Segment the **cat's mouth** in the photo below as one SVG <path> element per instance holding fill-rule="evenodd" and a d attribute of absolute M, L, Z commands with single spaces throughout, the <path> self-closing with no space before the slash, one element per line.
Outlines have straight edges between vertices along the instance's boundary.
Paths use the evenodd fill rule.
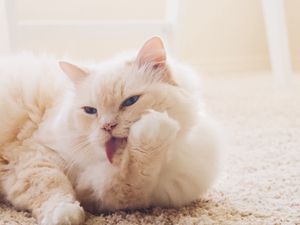
<path fill-rule="evenodd" d="M 113 157 L 115 153 L 116 153 L 118 149 L 122 149 L 126 146 L 127 142 L 127 137 L 121 138 L 112 136 L 105 144 L 105 149 L 106 155 L 110 163 L 112 163 Z"/>

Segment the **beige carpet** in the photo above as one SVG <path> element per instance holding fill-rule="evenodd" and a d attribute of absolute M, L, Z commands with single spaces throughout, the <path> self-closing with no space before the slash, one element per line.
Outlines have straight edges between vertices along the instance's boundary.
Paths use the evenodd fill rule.
<path fill-rule="evenodd" d="M 296 78 L 288 88 L 273 87 L 271 76 L 257 74 L 238 76 L 208 77 L 204 78 L 204 95 L 209 111 L 220 121 L 228 137 L 227 152 L 222 171 L 216 184 L 203 199 L 188 206 L 180 209 L 162 209 L 158 208 L 131 212 L 119 212 L 109 215 L 103 215 L 97 216 L 89 215 L 85 225 L 106 224 L 225 224 L 273 224 L 300 224 L 300 77 Z M 7 206 L 0 204 L 0 224 L 7 224 L 11 225 L 18 224 L 26 225 L 35 223 L 28 213 L 18 212 Z"/>

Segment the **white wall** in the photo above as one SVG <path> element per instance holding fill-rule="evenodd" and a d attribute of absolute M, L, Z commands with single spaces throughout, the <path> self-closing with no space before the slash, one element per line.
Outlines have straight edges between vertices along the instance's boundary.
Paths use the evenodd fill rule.
<path fill-rule="evenodd" d="M 177 44 L 179 56 L 182 60 L 209 71 L 236 71 L 265 70 L 270 69 L 269 59 L 260 0 L 180 0 L 180 14 L 176 31 L 178 38 Z M 166 0 L 132 0 L 128 1 L 120 0 L 55 0 L 49 1 L 25 0 L 17 0 L 16 12 L 19 21 L 38 21 L 42 20 L 53 21 L 64 20 L 68 21 L 79 20 L 107 20 L 118 19 L 123 21 L 134 20 L 160 20 L 164 18 Z M 105 35 L 101 36 L 96 35 L 97 31 L 86 29 L 74 34 L 63 29 L 59 32 L 39 32 L 29 36 L 21 35 L 17 36 L 17 43 L 15 47 L 17 50 L 28 49 L 40 52 L 49 52 L 59 55 L 66 53 L 76 58 L 95 58 L 100 59 L 108 57 L 120 51 L 137 47 L 148 37 L 155 34 L 151 29 L 144 29 L 133 32 L 127 29 L 120 29 L 120 35 L 114 36 Z M 291 51 L 294 68 L 300 69 L 300 0 L 286 0 L 286 11 Z"/>
<path fill-rule="evenodd" d="M 4 0 L 0 0 L 0 53 L 5 53 L 9 51 L 10 44 L 9 43 L 8 28 L 6 16 L 5 4 Z"/>
<path fill-rule="evenodd" d="M 203 0 L 187 1 L 184 5 L 181 27 L 182 39 L 182 57 L 195 64 L 199 64 L 208 69 L 217 68 L 221 70 L 245 70 L 252 69 L 259 70 L 269 68 L 268 53 L 260 0 L 211 0 L 209 1 Z"/>
<path fill-rule="evenodd" d="M 68 54 L 75 58 L 94 58 L 101 59 L 109 57 L 122 51 L 133 49 L 142 44 L 145 39 L 157 33 L 146 28 L 141 31 L 126 27 L 120 27 L 116 31 L 114 21 L 128 22 L 139 20 L 159 20 L 163 18 L 165 10 L 164 5 L 165 0 L 133 0 L 129 1 L 119 0 L 63 0 L 40 1 L 34 0 L 17 0 L 16 8 L 17 20 L 22 23 L 33 24 L 37 22 L 46 21 L 50 23 L 64 21 L 68 24 L 76 21 L 80 23 L 87 21 L 93 23 L 99 21 L 111 21 L 112 25 L 101 30 L 103 26 L 93 25 L 92 28 L 83 25 L 81 30 L 68 25 L 58 30 L 51 27 L 51 26 L 41 32 L 32 29 L 31 35 L 18 35 L 15 49 L 27 49 L 44 52 L 49 52 L 60 55 Z"/>
<path fill-rule="evenodd" d="M 263 18 L 261 0 L 190 0 L 184 2 L 182 12 L 180 28 L 181 40 L 181 54 L 182 58 L 193 64 L 201 66 L 210 71 L 234 71 L 263 70 L 270 69 L 269 56 Z M 285 12 L 287 19 L 287 23 L 292 60 L 294 69 L 300 70 L 300 0 L 285 0 Z"/>
<path fill-rule="evenodd" d="M 293 66 L 295 70 L 300 71 L 300 1 L 298 0 L 286 0 L 285 3 L 286 10 L 287 24 L 289 35 L 289 39 L 291 55 Z"/>

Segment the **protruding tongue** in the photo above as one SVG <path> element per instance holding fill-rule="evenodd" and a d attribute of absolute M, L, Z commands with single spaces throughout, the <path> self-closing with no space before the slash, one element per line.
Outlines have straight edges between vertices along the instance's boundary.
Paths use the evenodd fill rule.
<path fill-rule="evenodd" d="M 112 137 L 111 139 L 106 142 L 105 147 L 106 154 L 108 159 L 111 164 L 112 162 L 112 160 L 114 155 L 118 148 L 122 147 L 122 143 L 124 143 L 125 138 L 118 138 Z"/>
<path fill-rule="evenodd" d="M 117 139 L 113 137 L 108 141 L 106 142 L 105 147 L 106 154 L 108 159 L 111 164 L 112 162 L 112 160 L 113 156 L 117 149 Z"/>

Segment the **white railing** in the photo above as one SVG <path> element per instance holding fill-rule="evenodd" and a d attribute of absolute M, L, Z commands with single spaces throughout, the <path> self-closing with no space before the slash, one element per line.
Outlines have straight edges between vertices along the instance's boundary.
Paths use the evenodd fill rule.
<path fill-rule="evenodd" d="M 275 80 L 279 83 L 286 83 L 292 76 L 292 67 L 290 57 L 290 53 L 288 41 L 288 35 L 285 18 L 284 9 L 284 0 L 262 0 L 263 12 L 264 16 L 268 42 L 269 51 L 270 59 L 272 70 Z"/>
<path fill-rule="evenodd" d="M 166 41 L 167 48 L 175 53 L 175 46 L 177 49 L 179 45 L 176 44 L 175 29 L 177 22 L 179 0 L 166 0 L 165 13 L 165 18 L 161 20 L 90 20 L 56 21 L 35 20 L 29 21 L 30 20 L 18 21 L 15 14 L 16 12 L 16 0 L 0 0 L 4 4 L 6 4 L 5 10 L 6 9 L 8 29 L 9 43 L 10 41 L 9 48 L 12 52 L 18 51 L 18 43 L 22 43 L 22 41 L 32 37 L 45 37 L 43 38 L 52 37 L 56 34 L 66 37 L 91 36 L 94 38 L 129 37 L 136 34 L 143 34 L 146 36 L 150 36 L 154 34 L 161 35 Z M 1 13 L 0 15 L 5 15 Z"/>

